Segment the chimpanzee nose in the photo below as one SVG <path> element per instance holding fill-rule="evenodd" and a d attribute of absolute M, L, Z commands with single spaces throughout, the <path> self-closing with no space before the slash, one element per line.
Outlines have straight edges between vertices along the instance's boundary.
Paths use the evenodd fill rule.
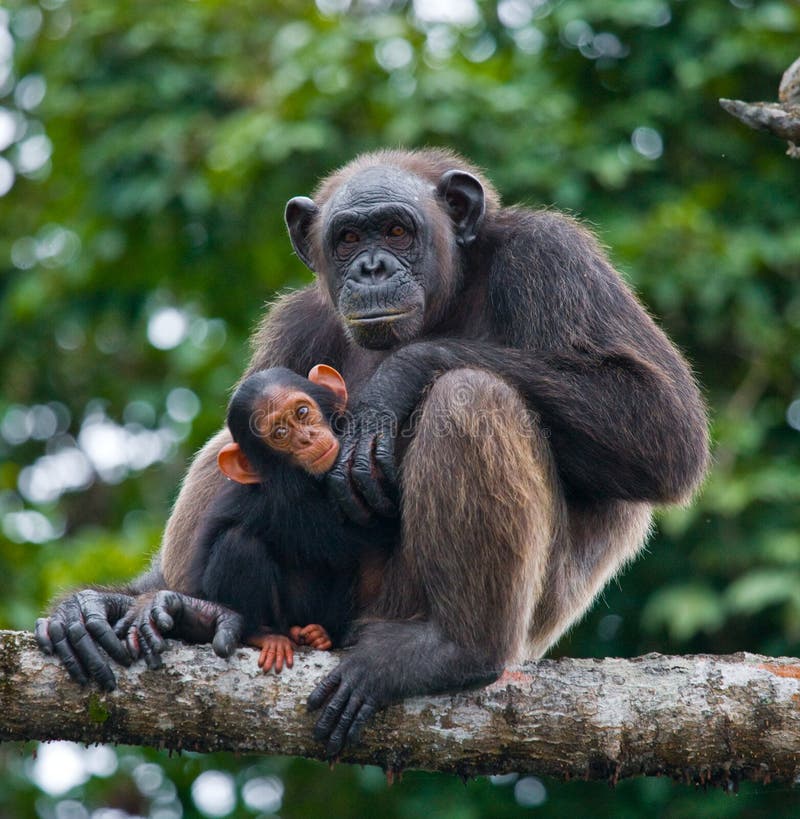
<path fill-rule="evenodd" d="M 375 254 L 365 254 L 357 263 L 355 272 L 357 281 L 370 282 L 385 279 L 388 275 L 388 268 L 384 254 L 379 253 Z"/>
<path fill-rule="evenodd" d="M 298 437 L 300 445 L 305 446 L 309 445 L 317 436 L 313 431 L 309 430 L 302 430 L 298 433 Z"/>

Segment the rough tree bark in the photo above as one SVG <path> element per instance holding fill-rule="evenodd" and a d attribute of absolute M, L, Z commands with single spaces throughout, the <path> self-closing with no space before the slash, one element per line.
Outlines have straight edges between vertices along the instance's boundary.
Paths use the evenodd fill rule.
<path fill-rule="evenodd" d="M 752 655 L 671 657 L 653 654 L 634 659 L 566 659 L 531 662 L 511 670 L 489 688 L 443 696 L 413 698 L 378 715 L 365 733 L 363 744 L 345 754 L 342 761 L 375 764 L 391 770 L 420 769 L 444 771 L 468 776 L 512 772 L 611 780 L 638 775 L 667 775 L 689 782 L 730 786 L 743 779 L 795 782 L 800 776 L 800 660 Z M 256 664 L 257 651 L 241 648 L 229 662 L 216 657 L 209 647 L 172 643 L 162 670 L 149 671 L 140 663 L 118 672 L 118 689 L 110 694 L 75 686 L 55 659 L 42 656 L 29 633 L 0 631 L 0 740 L 57 739 L 149 745 L 168 749 L 216 750 L 323 757 L 322 748 L 311 739 L 313 716 L 306 713 L 304 702 L 313 685 L 335 664 L 335 656 L 320 652 L 299 652 L 294 667 L 278 677 L 262 675 Z"/>
<path fill-rule="evenodd" d="M 726 111 L 752 128 L 769 132 L 788 142 L 787 154 L 793 158 L 800 158 L 800 57 L 784 72 L 779 89 L 779 102 L 764 102 L 748 103 L 740 100 L 720 99 L 720 104 Z"/>

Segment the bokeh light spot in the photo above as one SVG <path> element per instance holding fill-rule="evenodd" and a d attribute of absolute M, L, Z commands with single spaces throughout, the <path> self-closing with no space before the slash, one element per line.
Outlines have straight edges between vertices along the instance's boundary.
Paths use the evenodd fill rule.
<path fill-rule="evenodd" d="M 209 817 L 220 817 L 228 815 L 234 810 L 236 803 L 236 791 L 233 777 L 229 774 L 221 771 L 211 770 L 201 774 L 196 778 L 191 787 L 192 798 L 199 811 Z"/>
<path fill-rule="evenodd" d="M 544 804 L 547 798 L 547 792 L 543 783 L 537 777 L 525 777 L 517 781 L 514 787 L 514 797 L 518 804 L 523 807 L 536 807 Z"/>
<path fill-rule="evenodd" d="M 185 423 L 192 421 L 200 410 L 200 401 L 196 394 L 187 388 L 180 387 L 172 390 L 168 395 L 166 403 L 167 411 L 171 418 L 178 422 Z"/>
<path fill-rule="evenodd" d="M 645 126 L 639 126 L 633 132 L 631 138 L 631 143 L 635 151 L 646 158 L 652 160 L 658 159 L 663 154 L 663 141 L 659 132 L 652 128 Z"/>
<path fill-rule="evenodd" d="M 800 431 L 800 399 L 792 401 L 787 409 L 786 414 L 787 423 L 793 428 Z"/>
<path fill-rule="evenodd" d="M 41 790 L 51 795 L 57 796 L 66 793 L 74 787 L 84 783 L 91 775 L 84 764 L 82 748 L 73 742 L 59 742 L 43 743 L 38 746 L 37 754 L 32 767 L 31 778 Z"/>
<path fill-rule="evenodd" d="M 414 0 L 413 7 L 415 16 L 422 22 L 429 23 L 443 23 L 466 27 L 472 26 L 479 22 L 480 18 L 479 10 L 474 0 Z"/>
<path fill-rule="evenodd" d="M 15 172 L 13 167 L 10 162 L 3 157 L 0 157 L 0 196 L 3 196 L 9 192 L 14 185 L 15 177 Z"/>
<path fill-rule="evenodd" d="M 39 74 L 30 74 L 19 80 L 15 89 L 14 96 L 15 101 L 19 108 L 26 110 L 31 110 L 37 107 L 43 101 L 46 91 L 46 83 L 44 78 Z"/>
<path fill-rule="evenodd" d="M 173 349 L 183 341 L 187 334 L 189 326 L 188 318 L 185 312 L 173 307 L 167 307 L 156 310 L 148 321 L 147 334 L 149 342 L 158 349 L 165 350 Z"/>
<path fill-rule="evenodd" d="M 242 795 L 246 806 L 253 811 L 267 814 L 277 812 L 281 808 L 284 792 L 284 786 L 281 780 L 273 775 L 264 777 L 256 777 L 247 781 L 242 788 Z"/>

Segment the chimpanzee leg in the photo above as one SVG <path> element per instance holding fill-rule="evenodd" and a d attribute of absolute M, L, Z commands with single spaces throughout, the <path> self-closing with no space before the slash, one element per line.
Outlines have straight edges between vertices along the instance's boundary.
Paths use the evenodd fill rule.
<path fill-rule="evenodd" d="M 482 370 L 462 369 L 448 372 L 438 379 L 424 404 L 414 438 L 402 463 L 403 523 L 402 547 L 390 562 L 375 613 L 385 619 L 424 615 L 438 624 L 447 638 L 487 654 L 502 663 L 524 655 L 528 625 L 545 576 L 550 547 L 563 518 L 563 501 L 547 439 L 512 387 Z M 424 599 L 408 601 L 411 589 L 423 589 Z"/>
<path fill-rule="evenodd" d="M 550 546 L 562 524 L 564 504 L 546 436 L 530 416 L 515 390 L 499 379 L 483 371 L 462 368 L 442 375 L 430 390 L 402 465 L 403 543 L 389 561 L 379 597 L 362 628 L 358 642 L 308 699 L 312 710 L 325 704 L 314 736 L 327 742 L 329 755 L 336 756 L 346 742 L 355 740 L 369 716 L 378 708 L 400 698 L 489 682 L 500 674 L 505 664 L 524 655 L 529 625 L 546 570 Z"/>
<path fill-rule="evenodd" d="M 568 526 L 563 528 L 553 545 L 543 589 L 535 610 L 529 634 L 529 657 L 539 657 L 575 622 L 582 616 L 605 585 L 642 547 L 650 529 L 652 510 L 651 504 L 620 501 L 614 502 L 605 501 L 601 504 L 585 503 L 570 503 L 567 511 Z"/>

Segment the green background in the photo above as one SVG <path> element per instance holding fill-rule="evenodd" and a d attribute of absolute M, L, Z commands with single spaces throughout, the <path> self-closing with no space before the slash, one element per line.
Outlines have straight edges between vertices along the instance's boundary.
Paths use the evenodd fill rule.
<path fill-rule="evenodd" d="M 780 73 L 800 54 L 800 10 L 796 4 L 750 0 L 508 0 L 497 3 L 367 0 L 271 1 L 14 0 L 0 10 L 0 458 L 0 626 L 27 629 L 54 594 L 77 585 L 126 579 L 142 569 L 153 552 L 190 454 L 219 426 L 230 387 L 246 363 L 248 334 L 275 291 L 305 283 L 310 275 L 292 253 L 282 222 L 283 203 L 359 152 L 385 145 L 449 145 L 484 167 L 507 201 L 563 208 L 590 222 L 634 289 L 692 361 L 711 407 L 715 468 L 693 507 L 662 513 L 647 553 L 606 590 L 580 626 L 558 644 L 554 656 L 633 656 L 647 651 L 800 654 L 800 163 L 788 159 L 779 140 L 748 130 L 719 109 L 718 97 L 775 100 Z M 799 799 L 788 787 L 743 785 L 737 797 L 656 779 L 606 784 L 510 778 L 471 781 L 413 772 L 388 790 L 378 769 L 328 768 L 302 760 L 161 754 L 132 747 L 95 764 L 77 750 L 85 781 L 59 796 L 44 782 L 27 746 L 0 747 L 0 816 L 83 817 L 102 807 L 160 818 L 202 815 L 190 792 L 201 772 L 227 772 L 237 816 L 277 809 L 285 816 L 359 815 L 456 817 L 546 815 L 786 816 Z"/>

